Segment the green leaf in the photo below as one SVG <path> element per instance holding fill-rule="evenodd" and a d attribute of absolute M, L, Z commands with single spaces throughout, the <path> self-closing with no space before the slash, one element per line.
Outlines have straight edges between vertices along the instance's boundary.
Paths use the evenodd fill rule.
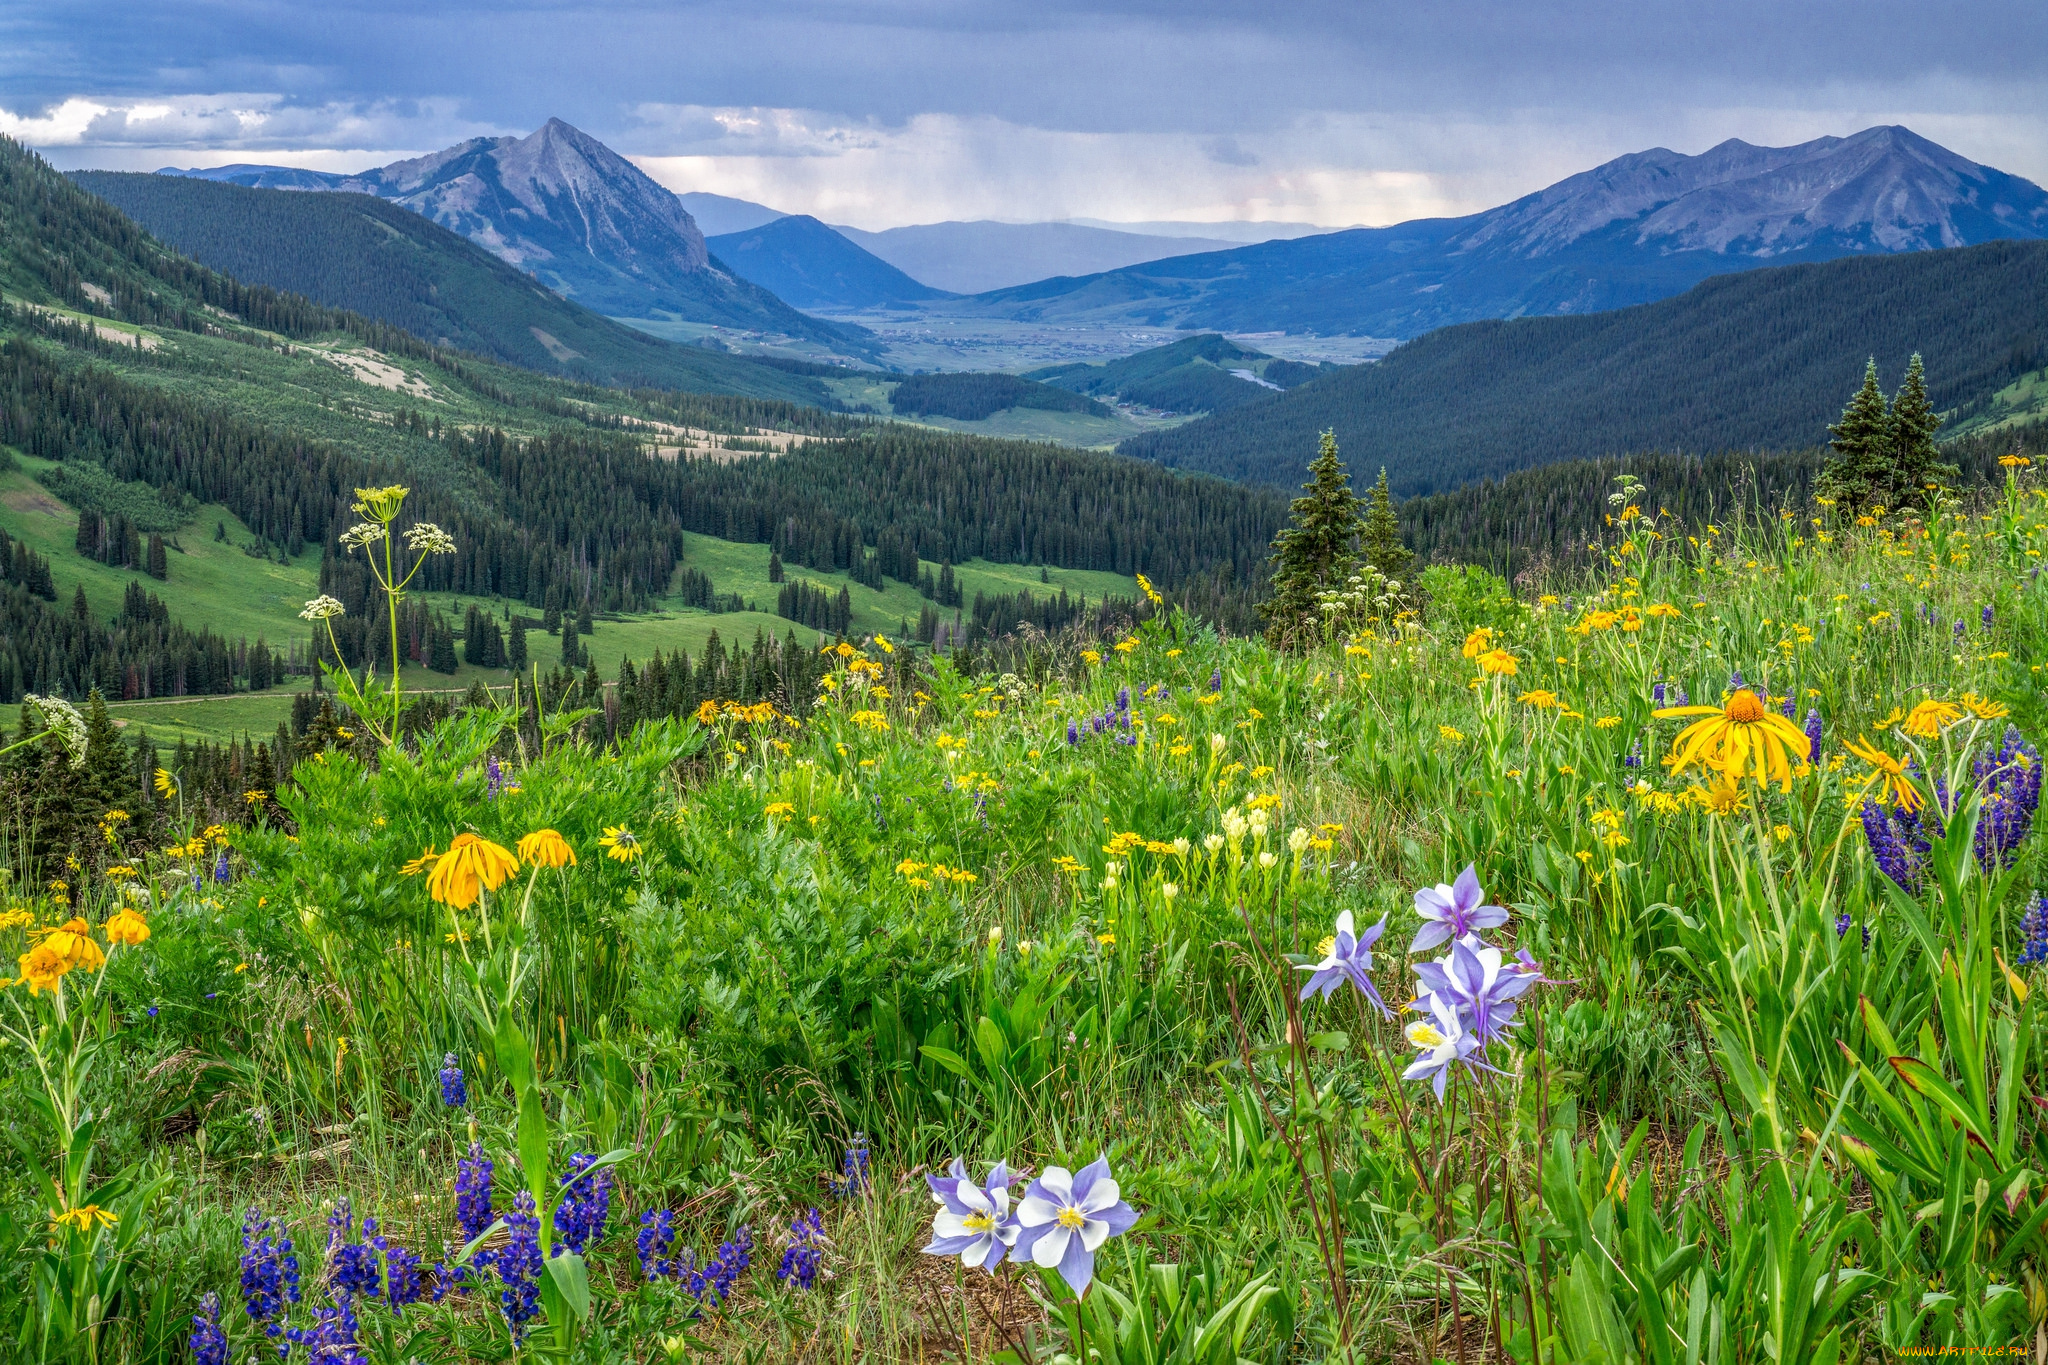
<path fill-rule="evenodd" d="M 522 1093 L 533 1087 L 536 1081 L 531 1048 L 520 1029 L 508 1013 L 499 1018 L 495 1042 L 498 1065 L 504 1071 L 516 1090 Z"/>
<path fill-rule="evenodd" d="M 582 1256 L 572 1252 L 564 1252 L 544 1262 L 549 1278 L 578 1323 L 586 1321 L 590 1315 L 591 1297 L 586 1265 Z"/>
<path fill-rule="evenodd" d="M 1918 1095 L 1932 1102 L 1968 1133 L 1981 1146 L 1989 1150 L 1988 1136 L 1960 1095 L 1933 1068 L 1917 1058 L 1893 1056 L 1890 1063 L 1903 1082 Z"/>
<path fill-rule="evenodd" d="M 1350 1041 L 1347 1034 L 1340 1032 L 1323 1032 L 1311 1036 L 1308 1040 L 1308 1044 L 1312 1049 L 1340 1053 L 1348 1050 Z"/>
<path fill-rule="evenodd" d="M 956 1053 L 947 1049 L 930 1045 L 923 1045 L 918 1049 L 922 1055 L 963 1079 L 971 1079 L 967 1062 Z"/>
<path fill-rule="evenodd" d="M 550 1194 L 548 1183 L 549 1144 L 551 1132 L 538 1087 L 530 1087 L 521 1096 L 516 1135 L 521 1166 L 528 1187 L 538 1205 L 546 1202 Z"/>

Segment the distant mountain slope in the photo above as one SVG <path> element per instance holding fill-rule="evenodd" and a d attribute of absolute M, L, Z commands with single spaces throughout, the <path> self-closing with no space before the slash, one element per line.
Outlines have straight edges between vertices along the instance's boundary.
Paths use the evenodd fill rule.
<path fill-rule="evenodd" d="M 1233 247 L 1234 242 L 1190 237 L 1162 237 L 1057 222 L 1022 224 L 975 221 L 914 225 L 874 232 L 838 227 L 850 240 L 909 275 L 936 288 L 960 294 L 974 294 L 1056 277 L 1087 275 L 1147 261 Z"/>
<path fill-rule="evenodd" d="M 159 175 L 87 171 L 70 177 L 185 254 L 248 283 L 270 286 L 389 323 L 435 345 L 465 350 L 529 368 L 596 382 L 781 398 L 830 406 L 829 394 L 815 380 L 733 356 L 661 341 L 569 302 L 466 239 L 393 202 L 359 194 L 306 194 Z"/>
<path fill-rule="evenodd" d="M 707 238 L 745 231 L 765 225 L 788 215 L 783 211 L 750 201 L 704 192 L 684 192 L 675 196 Z"/>
<path fill-rule="evenodd" d="M 846 236 L 808 215 L 791 215 L 759 227 L 706 239 L 710 251 L 733 271 L 799 308 L 870 308 L 947 297 L 861 248 Z"/>
<path fill-rule="evenodd" d="M 1336 370 L 1297 388 L 1167 432 L 1128 439 L 1118 449 L 1179 467 L 1283 486 L 1298 482 L 1321 430 L 1333 428 L 1353 469 L 1385 468 L 1402 496 L 1432 493 L 1554 461 L 1653 449 L 1691 451 L 1803 448 L 1821 442 L 1874 354 L 1889 389 L 1915 350 L 1925 355 L 1933 401 L 1960 426 L 2011 382 L 2048 363 L 2048 242 L 1998 242 L 1972 247 L 1757 270 L 1710 279 L 1677 298 L 1602 314 L 1471 323 L 1443 329 L 1398 347 L 1379 363 Z"/>
<path fill-rule="evenodd" d="M 986 294 L 970 307 L 985 315 L 1046 322 L 1065 319 L 1153 326 L 1405 337 L 1479 318 L 1595 312 L 1670 296 L 1710 276 L 1769 265 L 2048 236 L 2048 192 L 2028 181 L 1970 161 L 1902 128 L 1881 127 L 1786 148 L 1762 148 L 1732 140 L 1695 157 L 1660 149 L 1626 156 L 1483 214 L 1322 235 L 1166 260 L 1074 280 L 1052 280 Z"/>
<path fill-rule="evenodd" d="M 1218 413 L 1244 405 L 1276 390 L 1293 387 L 1320 374 L 1320 367 L 1280 360 L 1216 334 L 1205 334 L 1104 363 L 1073 363 L 1029 371 L 1023 377 L 1080 393 L 1176 414 Z"/>
<path fill-rule="evenodd" d="M 484 138 L 351 176 L 290 172 L 291 185 L 280 183 L 280 168 L 242 167 L 196 173 L 200 179 L 230 179 L 254 185 L 364 193 L 395 200 L 469 239 L 591 310 L 614 316 L 648 317 L 665 314 L 681 319 L 784 334 L 863 351 L 872 350 L 863 333 L 807 317 L 752 283 L 723 270 L 709 256 L 701 231 L 676 197 L 608 147 L 557 118 L 525 138 Z"/>

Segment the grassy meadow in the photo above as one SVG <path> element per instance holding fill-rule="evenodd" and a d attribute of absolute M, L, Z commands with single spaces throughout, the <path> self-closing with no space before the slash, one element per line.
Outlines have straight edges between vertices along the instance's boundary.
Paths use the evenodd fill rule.
<path fill-rule="evenodd" d="M 1693 527 L 1650 516 L 1657 489 L 1624 489 L 1597 569 L 1514 596 L 1474 576 L 1437 572 L 1431 600 L 1388 620 L 1336 601 L 1325 642 L 1302 655 L 1217 636 L 1167 603 L 1121 640 L 1057 640 L 994 676 L 866 641 L 792 714 L 736 704 L 603 737 L 593 718 L 468 710 L 406 752 L 342 745 L 309 757 L 244 826 L 184 827 L 173 772 L 154 811 L 106 817 L 75 870 L 16 865 L 2 943 L 27 980 L 0 995 L 8 1042 L 0 1105 L 28 1160 L 0 1175 L 0 1318 L 19 1360 L 336 1360 L 1076 1362 L 1874 1362 L 1938 1348 L 2033 1349 L 2048 1321 L 2039 1006 L 2048 912 L 2035 892 L 2048 506 L 2018 464 L 2005 489 L 1925 515 L 1832 526 L 1818 507 Z"/>

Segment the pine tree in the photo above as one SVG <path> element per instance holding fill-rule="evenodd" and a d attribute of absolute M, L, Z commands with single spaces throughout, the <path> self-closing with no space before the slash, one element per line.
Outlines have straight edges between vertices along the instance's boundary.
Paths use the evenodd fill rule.
<path fill-rule="evenodd" d="M 1870 358 L 1861 387 L 1846 406 L 1839 421 L 1829 428 L 1833 455 L 1816 484 L 1816 495 L 1833 499 L 1844 517 L 1887 502 L 1893 486 L 1892 451 L 1893 444 L 1892 419 L 1879 384 L 1875 362 Z"/>
<path fill-rule="evenodd" d="M 779 554 L 772 549 L 768 567 L 768 582 L 778 584 L 784 581 L 785 573 L 784 566 Z"/>
<path fill-rule="evenodd" d="M 1958 472 L 1954 465 L 1943 463 L 1933 436 L 1942 421 L 1928 399 L 1922 357 L 1915 352 L 1890 408 L 1892 479 L 1889 505 L 1900 506 L 1926 503 L 1930 485 L 1956 479 Z"/>
<path fill-rule="evenodd" d="M 578 635 L 589 635 L 594 633 L 594 625 L 590 607 L 587 600 L 579 610 L 576 620 L 575 627 Z"/>
<path fill-rule="evenodd" d="M 1398 517 L 1391 497 L 1386 470 L 1382 467 L 1376 484 L 1367 498 L 1360 540 L 1359 557 L 1386 578 L 1407 586 L 1413 555 L 1402 542 Z"/>
<path fill-rule="evenodd" d="M 506 662 L 514 672 L 522 671 L 526 668 L 528 661 L 525 618 L 515 613 L 512 618 L 512 623 L 506 658 Z"/>
<path fill-rule="evenodd" d="M 87 741 L 86 762 L 78 777 L 86 803 L 81 815 L 96 820 L 108 809 L 127 805 L 129 792 L 128 748 L 108 711 L 103 695 L 96 687 L 90 694 L 85 710 Z"/>
<path fill-rule="evenodd" d="M 152 533 L 148 541 L 146 571 L 148 575 L 159 580 L 166 580 L 168 576 L 166 547 L 161 534 Z"/>
<path fill-rule="evenodd" d="M 1324 432 L 1302 496 L 1290 504 L 1290 524 L 1279 532 L 1272 545 L 1272 599 L 1261 608 L 1268 621 L 1267 640 L 1277 647 L 1304 647 L 1316 639 L 1316 594 L 1345 577 L 1354 561 L 1354 547 L 1361 528 L 1358 497 L 1351 490 L 1332 430 Z"/>
<path fill-rule="evenodd" d="M 564 668 L 573 669 L 579 661 L 580 655 L 578 638 L 573 620 L 563 617 L 561 628 L 561 663 Z"/>

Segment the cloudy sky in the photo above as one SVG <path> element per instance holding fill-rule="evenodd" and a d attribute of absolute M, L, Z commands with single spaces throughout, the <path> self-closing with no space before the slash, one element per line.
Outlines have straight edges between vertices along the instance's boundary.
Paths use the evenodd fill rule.
<path fill-rule="evenodd" d="M 922 0 L 564 3 L 547 0 L 327 0 L 318 6 L 274 0 L 0 0 L 0 130 L 34 145 L 59 166 L 146 169 L 252 161 L 355 171 L 480 135 L 520 134 L 557 115 L 612 144 L 672 188 L 729 194 L 868 228 L 944 219 L 1285 220 L 1345 226 L 1484 209 L 1621 153 L 1660 145 L 1695 153 L 1731 136 L 1774 145 L 1898 122 L 1973 158 L 2048 184 L 2048 6 L 2037 0 L 1979 0 L 1940 6 L 1889 0 L 1725 0 L 1717 5 L 1456 0 L 1259 5 L 1215 0 Z"/>

